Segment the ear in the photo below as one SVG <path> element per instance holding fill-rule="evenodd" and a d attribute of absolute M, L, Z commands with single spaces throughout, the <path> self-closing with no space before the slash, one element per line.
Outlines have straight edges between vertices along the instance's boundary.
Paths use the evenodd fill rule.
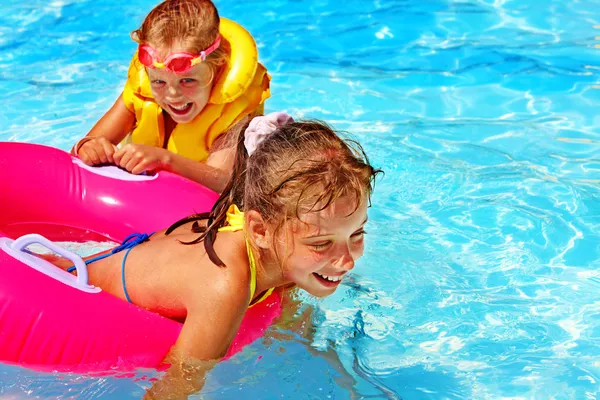
<path fill-rule="evenodd" d="M 270 249 L 272 241 L 272 233 L 268 225 L 264 220 L 260 213 L 254 210 L 249 210 L 251 211 L 246 212 L 246 231 L 248 236 L 253 243 L 257 246 L 264 249 Z"/>

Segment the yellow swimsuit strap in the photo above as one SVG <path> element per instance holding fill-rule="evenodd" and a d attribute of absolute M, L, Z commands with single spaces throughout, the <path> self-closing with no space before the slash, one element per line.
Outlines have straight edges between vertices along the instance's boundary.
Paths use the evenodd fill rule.
<path fill-rule="evenodd" d="M 236 231 L 243 230 L 244 226 L 244 215 L 235 204 L 232 204 L 227 211 L 226 218 L 228 225 L 219 228 L 219 231 L 235 232 Z M 248 239 L 246 239 L 246 247 L 248 256 L 250 271 L 250 300 L 252 303 L 256 289 L 256 262 L 251 249 Z M 273 292 L 274 288 L 269 288 L 262 297 L 251 305 L 252 306 L 259 303 L 268 297 Z"/>

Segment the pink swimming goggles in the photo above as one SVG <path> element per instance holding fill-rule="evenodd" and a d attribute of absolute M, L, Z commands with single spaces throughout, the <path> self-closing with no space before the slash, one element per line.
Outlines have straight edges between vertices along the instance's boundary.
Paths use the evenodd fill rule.
<path fill-rule="evenodd" d="M 215 51 L 220 46 L 221 40 L 221 36 L 218 34 L 213 44 L 199 54 L 194 54 L 187 52 L 179 52 L 171 54 L 162 62 L 158 61 L 158 52 L 152 47 L 146 44 L 138 46 L 138 59 L 145 67 L 161 69 L 163 68 L 174 73 L 180 74 L 188 71 L 196 65 L 204 61 L 208 55 Z"/>

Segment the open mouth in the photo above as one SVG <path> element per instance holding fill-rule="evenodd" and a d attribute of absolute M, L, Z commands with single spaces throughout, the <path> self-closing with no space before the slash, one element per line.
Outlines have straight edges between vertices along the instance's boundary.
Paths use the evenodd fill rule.
<path fill-rule="evenodd" d="M 316 273 L 312 273 L 320 283 L 325 286 L 330 288 L 335 287 L 340 284 L 343 275 L 335 276 L 329 276 L 321 274 Z"/>
<path fill-rule="evenodd" d="M 168 105 L 169 109 L 172 113 L 180 116 L 184 115 L 188 113 L 192 107 L 193 103 L 187 103 L 185 104 L 176 106 L 172 105 Z"/>

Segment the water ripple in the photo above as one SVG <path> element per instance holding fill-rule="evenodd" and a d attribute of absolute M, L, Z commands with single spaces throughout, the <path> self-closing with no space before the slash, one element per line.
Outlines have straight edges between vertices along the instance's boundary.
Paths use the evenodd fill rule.
<path fill-rule="evenodd" d="M 261 340 L 211 372 L 203 396 L 207 398 L 337 398 L 478 399 L 597 398 L 599 394 L 600 284 L 600 116 L 600 12 L 595 2 L 550 0 L 545 2 L 492 0 L 446 1 L 348 1 L 342 6 L 330 0 L 307 1 L 243 2 L 218 1 L 221 15 L 238 20 L 256 36 L 261 58 L 274 77 L 268 110 L 284 109 L 300 117 L 323 118 L 362 142 L 375 165 L 384 169 L 387 175 L 377 184 L 370 215 L 365 255 L 335 295 L 319 301 L 301 294 L 303 305 L 293 310 Z M 121 90 L 134 44 L 128 36 L 154 3 L 146 0 L 33 1 L 10 4 L 0 12 L 0 87 L 5 95 L 0 115 L 0 140 L 39 142 L 67 149 L 107 110 Z M 9 398 L 140 398 L 156 372 L 141 371 L 131 376 L 83 376 L 39 373 L 12 366 L 1 366 L 0 394 Z"/>

